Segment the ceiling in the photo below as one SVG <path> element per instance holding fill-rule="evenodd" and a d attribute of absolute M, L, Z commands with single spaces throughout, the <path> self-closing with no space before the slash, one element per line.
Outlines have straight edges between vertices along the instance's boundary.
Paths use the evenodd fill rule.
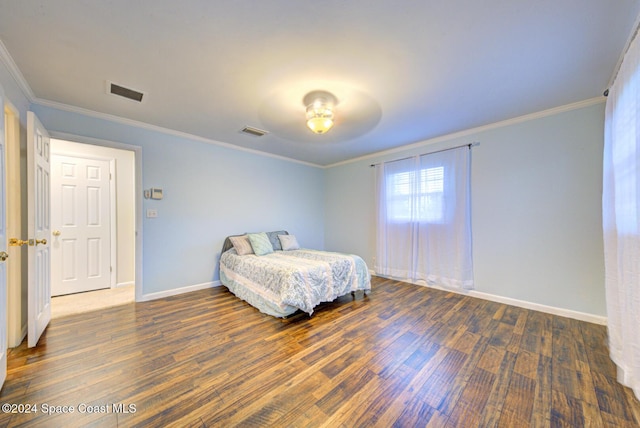
<path fill-rule="evenodd" d="M 319 165 L 325 165 L 600 96 L 610 81 L 640 11 L 639 0 L 518 0 L 452 1 L 326 0 L 321 2 L 280 0 L 259 1 L 249 0 L 55 0 L 0 0 L 0 38 L 33 93 L 33 102 L 44 104 L 59 103 L 157 126 L 203 138 Z M 304 95 L 315 90 L 326 90 L 337 96 L 336 125 L 325 135 L 313 135 L 305 126 Z M 141 104 L 106 93 L 107 80 L 145 93 Z M 259 138 L 240 132 L 246 125 L 270 131 Z"/>

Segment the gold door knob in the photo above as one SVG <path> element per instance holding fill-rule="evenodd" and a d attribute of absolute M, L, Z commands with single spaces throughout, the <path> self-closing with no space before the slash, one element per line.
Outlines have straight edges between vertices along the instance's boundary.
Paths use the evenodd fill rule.
<path fill-rule="evenodd" d="M 0 261 L 4 262 L 5 261 L 6 261 L 9 256 L 8 252 L 2 251 L 0 253 Z"/>
<path fill-rule="evenodd" d="M 39 240 L 37 239 L 36 238 L 35 243 L 36 245 L 40 244 L 45 245 L 47 244 L 47 240 L 44 238 Z"/>
<path fill-rule="evenodd" d="M 54 230 L 52 233 L 53 236 L 57 236 L 56 237 L 61 235 L 61 232 L 58 230 Z"/>
<path fill-rule="evenodd" d="M 19 246 L 26 245 L 30 242 L 27 240 L 23 240 L 15 238 L 10 238 L 8 242 L 10 246 Z"/>

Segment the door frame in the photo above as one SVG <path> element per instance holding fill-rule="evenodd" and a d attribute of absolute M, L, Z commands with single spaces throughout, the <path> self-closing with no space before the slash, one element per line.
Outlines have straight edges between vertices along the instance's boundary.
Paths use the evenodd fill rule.
<path fill-rule="evenodd" d="M 7 293 L 7 267 L 8 263 L 5 261 L 9 258 L 8 249 L 8 244 L 6 210 L 7 197 L 6 186 L 7 177 L 6 170 L 6 137 L 5 126 L 7 123 L 4 102 L 5 96 L 3 87 L 0 84 L 0 105 L 2 105 L 2 121 L 0 125 L 0 230 L 0 249 L 3 253 L 3 256 L 0 267 L 0 307 L 6 309 L 8 304 Z M 0 320 L 0 391 L 7 377 L 8 355 L 8 325 L 5 311 L 5 315 Z"/>
<path fill-rule="evenodd" d="M 134 175 L 135 213 L 134 212 L 135 221 L 135 301 L 140 302 L 144 300 L 143 295 L 143 272 L 142 268 L 143 252 L 142 244 L 143 242 L 143 218 L 142 214 L 143 210 L 142 206 L 143 202 L 142 177 L 142 147 L 133 145 L 71 134 L 62 132 L 49 131 L 51 138 L 83 144 L 99 146 L 131 151 L 134 153 Z"/>
<path fill-rule="evenodd" d="M 110 230 L 109 234 L 110 246 L 110 264 L 111 270 L 109 276 L 109 288 L 115 288 L 117 283 L 117 239 L 116 220 L 117 216 L 116 209 L 116 160 L 111 157 L 90 154 L 86 155 L 80 155 L 73 152 L 63 151 L 57 151 L 51 150 L 51 158 L 53 163 L 53 156 L 63 156 L 103 161 L 109 162 L 109 172 L 110 176 L 115 178 L 109 180 L 109 201 L 110 205 L 109 212 L 109 217 Z"/>
<path fill-rule="evenodd" d="M 6 99 L 3 108 L 4 115 L 8 117 L 6 133 L 8 138 L 5 142 L 6 160 L 6 171 L 11 174 L 7 181 L 17 185 L 19 191 L 15 192 L 7 185 L 7 219 L 12 225 L 6 230 L 12 237 L 21 238 L 27 234 L 23 229 L 23 217 L 25 213 L 22 207 L 22 184 L 21 175 L 26 173 L 22 168 L 20 156 L 20 114 L 17 108 Z M 9 260 L 8 271 L 7 296 L 7 330 L 8 346 L 12 348 L 18 346 L 27 335 L 27 328 L 26 317 L 24 324 L 22 319 L 23 311 L 26 316 L 26 301 L 22 303 L 22 285 L 26 283 L 26 278 L 23 274 L 22 263 L 26 262 L 26 248 L 20 247 L 14 247 L 9 250 L 11 256 Z M 13 225 L 16 220 L 18 225 L 17 230 L 13 230 Z"/>

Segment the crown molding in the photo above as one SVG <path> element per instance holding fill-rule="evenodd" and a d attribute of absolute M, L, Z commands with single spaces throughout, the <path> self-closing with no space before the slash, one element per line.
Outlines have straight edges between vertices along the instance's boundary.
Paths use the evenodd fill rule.
<path fill-rule="evenodd" d="M 299 160 L 254 149 L 247 148 L 191 134 L 114 115 L 99 112 L 79 107 L 43 99 L 36 97 L 2 41 L 0 39 L 0 59 L 5 65 L 18 86 L 30 103 L 104 120 L 171 135 L 177 137 L 211 144 L 230 149 L 317 168 L 326 169 L 401 152 L 458 138 L 462 138 L 473 134 L 545 117 L 605 102 L 607 97 L 601 96 L 501 121 L 477 127 L 390 149 L 377 152 L 327 165 L 323 165 Z"/>
<path fill-rule="evenodd" d="M 632 30 L 628 37 L 624 47 L 620 54 L 616 65 L 607 85 L 606 90 L 610 89 L 614 84 L 617 76 L 622 65 L 624 58 L 630 47 L 633 42 L 637 36 L 640 30 L 640 15 L 639 13 L 635 20 L 633 25 Z"/>
<path fill-rule="evenodd" d="M 52 101 L 36 97 L 23 75 L 17 66 L 3 42 L 0 39 L 0 61 L 4 64 L 17 85 L 29 102 L 29 103 L 87 116 L 108 121 L 136 127 L 151 131 L 163 133 L 177 137 L 219 146 L 235 150 L 289 162 L 296 163 L 321 169 L 321 165 L 295 159 L 284 156 L 272 154 L 262 151 L 243 147 L 183 132 L 109 114 L 97 112 L 92 110 Z"/>
<path fill-rule="evenodd" d="M 43 99 L 35 98 L 33 104 L 90 117 L 107 121 L 135 127 L 146 130 L 171 135 L 176 137 L 214 145 L 230 149 L 249 153 L 260 156 L 272 158 L 288 162 L 296 163 L 318 168 L 322 168 L 320 165 L 262 151 L 243 147 L 203 137 L 196 135 L 126 118 L 119 116 L 99 112 L 79 107 L 53 101 Z"/>
<path fill-rule="evenodd" d="M 430 139 L 398 147 L 369 154 L 359 157 L 347 160 L 324 166 L 323 168 L 331 168 L 370 159 L 383 157 L 387 155 L 405 151 L 459 138 L 470 136 L 483 132 L 516 124 L 546 117 L 569 111 L 583 108 L 606 102 L 606 96 L 597 97 L 553 108 L 485 125 L 440 136 Z"/>
<path fill-rule="evenodd" d="M 211 139 L 122 117 L 104 113 L 34 97 L 32 103 L 43 106 L 131 126 L 183 138 L 262 156 L 300 164 L 321 169 L 325 169 L 388 155 L 434 144 L 454 139 L 461 138 L 490 130 L 551 116 L 561 113 L 583 108 L 606 102 L 606 96 L 597 97 L 533 113 L 473 128 L 398 147 L 327 165 L 321 165 L 244 147 Z"/>
<path fill-rule="evenodd" d="M 0 61 L 5 65 L 7 69 L 19 88 L 30 103 L 31 103 L 35 100 L 35 96 L 29 85 L 14 61 L 1 39 L 0 41 Z"/>

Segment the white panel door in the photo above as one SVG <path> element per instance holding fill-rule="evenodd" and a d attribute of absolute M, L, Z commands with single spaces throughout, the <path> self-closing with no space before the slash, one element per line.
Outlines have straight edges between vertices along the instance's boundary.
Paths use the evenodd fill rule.
<path fill-rule="evenodd" d="M 109 161 L 72 156 L 53 154 L 51 159 L 52 193 L 52 295 L 55 296 L 107 288 L 111 286 L 110 178 L 110 166 Z"/>
<path fill-rule="evenodd" d="M 27 115 L 27 170 L 28 218 L 28 235 L 29 239 L 28 256 L 28 347 L 34 347 L 47 326 L 51 318 L 51 283 L 50 222 L 50 146 L 49 135 L 33 112 L 29 111 Z"/>
<path fill-rule="evenodd" d="M 0 106 L 2 110 L 3 119 L 0 124 L 0 309 L 2 307 L 0 321 L 0 390 L 6 377 L 7 361 L 7 318 L 5 314 L 7 313 L 7 286 L 6 282 L 7 278 L 6 262 L 5 261 L 8 256 L 6 252 L 7 248 L 6 223 L 6 204 L 5 191 L 6 187 L 5 178 L 5 144 L 4 93 L 1 85 L 0 88 Z"/>

